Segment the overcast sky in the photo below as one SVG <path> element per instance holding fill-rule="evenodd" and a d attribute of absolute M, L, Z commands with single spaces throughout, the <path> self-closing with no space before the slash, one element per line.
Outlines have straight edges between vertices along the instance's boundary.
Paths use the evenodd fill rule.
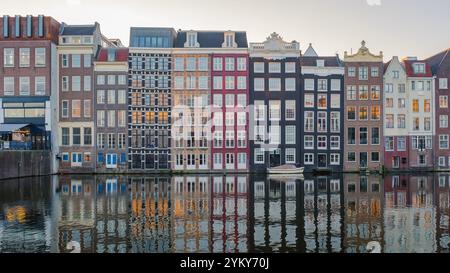
<path fill-rule="evenodd" d="M 128 46 L 130 26 L 172 27 L 176 29 L 221 30 L 246 30 L 249 42 L 261 42 L 272 32 L 277 32 L 287 41 L 297 40 L 300 44 L 303 52 L 311 42 L 319 55 L 333 55 L 338 52 L 342 57 L 344 51 L 357 50 L 363 38 L 372 52 L 377 53 L 383 50 L 386 62 L 393 54 L 401 57 L 408 56 L 428 57 L 450 47 L 450 0 L 445 0 L 38 0 L 2 0 L 0 11 L 4 14 L 11 15 L 44 14 L 69 24 L 88 24 L 96 21 L 100 23 L 103 34 L 111 38 L 120 38 L 124 44 Z"/>

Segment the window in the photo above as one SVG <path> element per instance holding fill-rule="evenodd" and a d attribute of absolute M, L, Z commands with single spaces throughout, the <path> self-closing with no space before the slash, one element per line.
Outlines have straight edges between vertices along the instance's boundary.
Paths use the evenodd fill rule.
<path fill-rule="evenodd" d="M 62 129 L 61 127 L 62 131 L 62 144 L 63 146 L 67 146 L 70 145 L 70 128 L 63 127 Z"/>
<path fill-rule="evenodd" d="M 240 148 L 246 148 L 247 144 L 246 143 L 246 131 L 238 131 L 237 134 L 237 147 Z"/>
<path fill-rule="evenodd" d="M 213 87 L 215 90 L 219 90 L 223 88 L 223 78 L 220 76 L 214 76 L 213 79 Z M 181 89 L 182 87 L 182 82 L 183 78 L 181 76 L 180 79 L 181 83 L 179 84 L 180 86 L 181 87 L 176 89 Z"/>
<path fill-rule="evenodd" d="M 291 125 L 289 125 L 285 127 L 285 140 L 286 144 L 296 144 L 296 127 Z"/>
<path fill-rule="evenodd" d="M 359 109 L 359 120 L 368 120 L 368 107 L 366 106 L 360 106 Z"/>
<path fill-rule="evenodd" d="M 314 79 L 306 79 L 304 80 L 305 86 L 305 90 L 312 91 L 314 91 L 315 88 Z"/>
<path fill-rule="evenodd" d="M 240 107 L 246 107 L 247 105 L 247 95 L 245 94 L 238 94 L 237 97 L 237 106 Z"/>
<path fill-rule="evenodd" d="M 413 106 L 413 112 L 417 112 L 415 113 L 419 112 L 419 100 L 417 99 L 413 99 L 412 108 Z"/>
<path fill-rule="evenodd" d="M 399 71 L 393 71 L 392 74 L 393 72 L 393 77 L 394 79 L 398 79 L 399 77 Z"/>
<path fill-rule="evenodd" d="M 208 58 L 206 57 L 199 57 L 198 60 L 198 64 L 199 62 L 198 67 L 199 65 L 198 70 L 201 71 L 208 71 Z"/>
<path fill-rule="evenodd" d="M 269 65 L 269 73 L 281 73 L 281 63 L 279 62 L 270 62 Z"/>
<path fill-rule="evenodd" d="M 237 71 L 246 71 L 247 68 L 246 67 L 247 59 L 243 57 L 239 57 L 238 59 L 237 57 Z"/>
<path fill-rule="evenodd" d="M 115 85 L 116 83 L 116 76 L 114 75 L 108 75 L 107 78 L 107 84 L 110 85 Z"/>
<path fill-rule="evenodd" d="M 104 127 L 105 125 L 105 111 L 103 110 L 97 110 L 97 126 L 100 127 Z"/>
<path fill-rule="evenodd" d="M 280 126 L 278 125 L 273 125 L 269 126 L 269 140 L 270 144 L 280 144 L 281 137 L 280 131 L 281 133 Z"/>
<path fill-rule="evenodd" d="M 355 85 L 348 85 L 347 88 L 347 100 L 356 100 L 357 96 L 356 87 Z"/>
<path fill-rule="evenodd" d="M 62 54 L 61 57 L 62 67 L 65 68 L 69 67 L 69 55 L 67 54 Z"/>
<path fill-rule="evenodd" d="M 414 73 L 417 74 L 424 74 L 425 72 L 425 64 L 423 63 L 415 63 L 413 66 Z"/>
<path fill-rule="evenodd" d="M 439 89 L 448 89 L 448 79 L 446 78 L 439 78 Z"/>
<path fill-rule="evenodd" d="M 307 165 L 313 165 L 314 163 L 314 154 L 309 153 L 305 153 L 304 156 L 304 164 Z"/>
<path fill-rule="evenodd" d="M 227 57 L 226 59 L 225 57 L 225 70 L 228 71 L 234 71 L 235 69 L 235 59 L 231 57 Z"/>
<path fill-rule="evenodd" d="M 30 93 L 30 78 L 28 77 L 19 77 L 19 89 L 20 95 L 29 95 Z"/>
<path fill-rule="evenodd" d="M 121 85 L 127 85 L 127 76 L 125 75 L 118 75 L 118 84 Z"/>
<path fill-rule="evenodd" d="M 118 96 L 117 94 L 118 100 L 118 104 L 126 104 L 126 90 L 118 90 L 117 93 L 118 91 Z"/>
<path fill-rule="evenodd" d="M 265 156 L 264 155 L 265 153 L 263 148 L 256 148 L 254 153 L 255 155 L 255 159 L 254 157 L 255 164 L 264 164 L 265 160 Z"/>
<path fill-rule="evenodd" d="M 272 120 L 280 120 L 281 116 L 281 102 L 278 100 L 270 100 L 269 103 L 269 119 Z"/>
<path fill-rule="evenodd" d="M 405 84 L 398 84 L 398 92 L 401 93 L 405 93 Z"/>
<path fill-rule="evenodd" d="M 398 101 L 398 108 L 405 108 L 406 106 L 405 99 L 403 98 L 399 98 Z"/>
<path fill-rule="evenodd" d="M 194 76 L 187 76 L 186 79 L 186 89 L 195 89 L 196 83 L 196 77 Z"/>
<path fill-rule="evenodd" d="M 394 151 L 394 137 L 390 136 L 392 137 L 385 137 L 385 150 L 388 151 Z"/>
<path fill-rule="evenodd" d="M 308 136 L 304 136 L 304 149 L 314 149 L 314 136 L 312 136 L 306 135 Z"/>
<path fill-rule="evenodd" d="M 359 100 L 368 100 L 369 96 L 368 91 L 368 86 L 364 85 L 360 85 L 362 86 L 359 86 Z"/>
<path fill-rule="evenodd" d="M 296 162 L 296 149 L 294 148 L 286 148 L 285 151 L 285 162 L 288 164 L 295 164 Z"/>
<path fill-rule="evenodd" d="M 234 94 L 226 94 L 225 97 L 225 103 L 226 107 L 234 107 L 235 102 L 235 98 Z"/>
<path fill-rule="evenodd" d="M 237 125 L 240 126 L 245 126 L 246 124 L 246 112 L 238 112 L 237 115 Z"/>
<path fill-rule="evenodd" d="M 294 78 L 286 78 L 285 81 L 285 91 L 295 91 L 296 89 L 296 79 Z"/>
<path fill-rule="evenodd" d="M 341 91 L 341 80 L 339 79 L 331 79 L 331 91 Z"/>
<path fill-rule="evenodd" d="M 339 150 L 340 148 L 340 137 L 338 136 L 330 136 L 330 148 L 333 150 Z"/>
<path fill-rule="evenodd" d="M 304 127 L 304 131 L 307 132 L 313 132 L 314 130 L 314 112 L 310 111 L 305 111 L 305 115 L 304 120 L 305 118 Z"/>
<path fill-rule="evenodd" d="M 391 114 L 387 114 L 385 120 L 385 127 L 388 128 L 394 128 L 394 115 Z"/>
<path fill-rule="evenodd" d="M 30 49 L 28 48 L 20 48 L 19 51 L 19 63 L 20 67 L 29 67 L 30 65 Z"/>
<path fill-rule="evenodd" d="M 323 149 L 327 149 L 327 137 L 325 136 L 317 136 L 317 149 L 321 150 Z"/>
<path fill-rule="evenodd" d="M 317 97 L 317 105 L 318 109 L 326 109 L 327 107 L 327 95 L 325 94 L 318 94 Z"/>
<path fill-rule="evenodd" d="M 264 121 L 265 119 L 265 105 L 264 101 L 259 100 L 255 100 L 255 104 L 254 108 L 255 114 L 254 112 L 255 118 L 255 120 L 260 120 Z"/>
<path fill-rule="evenodd" d="M 92 145 L 92 128 L 86 127 L 88 128 L 83 128 L 83 131 L 84 145 Z"/>
<path fill-rule="evenodd" d="M 237 89 L 240 90 L 245 90 L 247 87 L 247 78 L 244 76 L 238 76 L 237 79 Z"/>
<path fill-rule="evenodd" d="M 397 128 L 402 128 L 402 129 L 406 128 L 406 119 L 405 115 L 401 114 L 402 115 L 398 115 L 397 118 Z"/>
<path fill-rule="evenodd" d="M 109 110 L 108 113 L 107 121 L 108 127 L 115 127 L 115 117 L 116 113 L 115 110 Z"/>
<path fill-rule="evenodd" d="M 371 77 L 372 77 L 374 78 L 379 77 L 379 68 L 377 67 L 371 67 Z"/>
<path fill-rule="evenodd" d="M 386 98 L 386 102 L 385 104 L 386 108 L 393 108 L 393 103 L 394 105 L 393 100 L 393 98 Z"/>
<path fill-rule="evenodd" d="M 69 115 L 69 102 L 67 100 L 63 100 L 62 103 L 62 114 L 61 114 L 63 118 L 67 118 Z"/>
<path fill-rule="evenodd" d="M 371 144 L 374 145 L 379 145 L 380 143 L 380 135 L 379 128 L 376 127 L 371 129 Z"/>
<path fill-rule="evenodd" d="M 223 146 L 223 132 L 221 131 L 215 131 L 214 134 L 214 147 L 217 148 L 222 148 Z"/>
<path fill-rule="evenodd" d="M 296 118 L 296 101 L 294 100 L 288 100 L 286 101 L 285 112 L 285 119 L 288 120 L 295 120 Z"/>
<path fill-rule="evenodd" d="M 195 71 L 196 69 L 196 58 L 194 57 L 188 57 L 187 60 L 187 66 L 186 70 L 189 71 Z"/>
<path fill-rule="evenodd" d="M 220 94 L 214 94 L 213 97 L 213 103 L 214 107 L 222 107 L 223 103 L 222 105 L 222 95 Z"/>
<path fill-rule="evenodd" d="M 281 91 L 281 79 L 279 78 L 269 78 L 269 91 Z"/>
<path fill-rule="evenodd" d="M 81 145 L 81 128 L 72 128 L 72 145 Z"/>
<path fill-rule="evenodd" d="M 368 67 L 359 67 L 359 80 L 367 80 L 368 78 Z"/>
<path fill-rule="evenodd" d="M 208 77 L 206 76 L 199 76 L 199 86 L 198 88 L 203 90 L 208 89 Z"/>
<path fill-rule="evenodd" d="M 430 111 L 430 106 L 431 108 L 430 104 L 430 100 L 429 99 L 425 99 L 424 102 L 424 112 L 425 112 L 429 113 Z"/>
<path fill-rule="evenodd" d="M 380 100 L 380 86 L 376 85 L 372 85 L 371 88 L 371 100 Z"/>
<path fill-rule="evenodd" d="M 359 130 L 359 144 L 362 145 L 367 145 L 368 143 L 368 131 L 367 127 L 360 127 Z"/>
<path fill-rule="evenodd" d="M 104 85 L 105 83 L 105 79 L 106 79 L 105 75 L 97 75 L 97 85 Z"/>
<path fill-rule="evenodd" d="M 439 149 L 448 149 L 449 147 L 449 135 L 439 135 Z"/>
<path fill-rule="evenodd" d="M 35 94 L 38 95 L 43 95 L 45 94 L 46 84 L 46 78 L 44 77 L 35 77 Z"/>
<path fill-rule="evenodd" d="M 330 107 L 333 108 L 340 108 L 340 94 L 331 94 L 331 100 Z"/>
<path fill-rule="evenodd" d="M 234 137 L 234 131 L 226 131 L 225 143 L 225 147 L 228 148 L 234 148 L 235 144 L 234 145 L 235 138 L 234 140 L 235 135 Z"/>
<path fill-rule="evenodd" d="M 79 76 L 72 76 L 72 91 L 80 91 L 81 89 L 81 77 Z"/>
<path fill-rule="evenodd" d="M 295 73 L 296 71 L 296 63 L 294 62 L 286 62 L 285 65 L 285 73 Z"/>
<path fill-rule="evenodd" d="M 371 161 L 374 162 L 379 162 L 380 160 L 379 156 L 379 152 L 371 152 Z"/>
<path fill-rule="evenodd" d="M 4 62 L 4 67 L 14 67 L 14 48 L 4 48 L 3 50 L 4 56 L 3 58 Z"/>
<path fill-rule="evenodd" d="M 264 63 L 262 62 L 255 62 L 253 66 L 254 70 L 254 73 L 264 73 L 265 69 L 264 68 Z"/>
<path fill-rule="evenodd" d="M 85 118 L 87 118 L 91 117 L 91 100 L 84 100 L 83 110 L 84 114 L 83 112 Z"/>
<path fill-rule="evenodd" d="M 340 154 L 330 154 L 330 164 L 333 165 L 339 165 L 340 163 Z"/>
<path fill-rule="evenodd" d="M 317 128 L 318 132 L 327 132 L 327 113 L 325 112 L 318 112 L 317 115 Z"/>
<path fill-rule="evenodd" d="M 72 117 L 78 118 L 81 117 L 81 101 L 79 100 L 72 100 Z"/>
<path fill-rule="evenodd" d="M 123 133 L 119 133 L 118 136 L 118 147 L 119 149 L 123 149 L 126 148 L 126 134 Z M 125 162 L 125 160 L 122 160 L 122 162 Z"/>
<path fill-rule="evenodd" d="M 331 112 L 330 115 L 330 123 L 331 121 L 330 130 L 332 132 L 340 132 L 340 112 Z"/>
<path fill-rule="evenodd" d="M 235 77 L 233 76 L 226 76 L 225 79 L 225 89 L 227 90 L 231 90 L 235 89 Z"/>
<path fill-rule="evenodd" d="M 72 54 L 72 66 L 73 68 L 77 68 L 81 67 L 81 55 L 79 54 Z"/>
<path fill-rule="evenodd" d="M 328 91 L 328 83 L 327 79 L 318 79 L 318 91 Z"/>
<path fill-rule="evenodd" d="M 183 89 L 184 87 L 184 77 L 182 76 L 175 76 L 174 83 L 174 89 Z"/>
<path fill-rule="evenodd" d="M 87 68 L 91 67 L 92 58 L 90 54 L 84 54 L 83 57 L 83 63 L 85 68 Z"/>
<path fill-rule="evenodd" d="M 438 159 L 438 162 L 440 163 L 438 163 L 440 167 L 444 167 L 445 166 L 445 162 L 446 158 L 444 156 L 440 156 Z M 445 176 L 440 176 L 439 179 L 440 185 L 441 183 L 441 179 L 445 179 L 445 178 Z M 444 181 L 442 184 L 445 185 L 445 180 Z"/>
<path fill-rule="evenodd" d="M 184 58 L 180 57 L 176 57 L 174 61 L 174 71 L 183 71 L 184 69 Z"/>
<path fill-rule="evenodd" d="M 354 67 L 348 67 L 348 77 L 355 77 L 356 75 L 356 68 Z"/>
<path fill-rule="evenodd" d="M 14 81 L 14 77 L 4 77 L 4 95 L 14 95 L 14 85 L 15 87 Z"/>
<path fill-rule="evenodd" d="M 413 130 L 416 131 L 420 130 L 420 118 L 416 117 L 414 117 L 413 120 Z"/>
<path fill-rule="evenodd" d="M 114 149 L 116 145 L 115 144 L 115 134 L 113 133 L 109 133 L 108 136 L 108 148 L 110 149 Z"/>
<path fill-rule="evenodd" d="M 265 89 L 264 82 L 264 78 L 255 78 L 254 81 L 254 91 L 264 91 Z"/>
<path fill-rule="evenodd" d="M 84 76 L 83 85 L 83 90 L 86 91 L 91 91 L 91 76 Z"/>
<path fill-rule="evenodd" d="M 400 137 L 397 137 L 397 151 L 405 151 L 406 149 L 406 137 L 402 136 L 398 136 Z"/>
<path fill-rule="evenodd" d="M 35 48 L 35 66 L 38 67 L 45 67 L 46 63 L 46 49 L 44 48 Z"/>
<path fill-rule="evenodd" d="M 431 118 L 427 117 L 425 118 L 424 119 L 424 130 L 427 131 L 431 131 Z"/>
<path fill-rule="evenodd" d="M 439 118 L 439 127 L 442 128 L 448 128 L 448 115 L 440 115 Z"/>
<path fill-rule="evenodd" d="M 440 108 L 448 108 L 448 96 L 439 96 L 439 104 Z"/>
<path fill-rule="evenodd" d="M 314 101 L 314 94 L 306 94 L 304 95 L 305 103 L 305 108 L 313 108 L 315 104 Z"/>
<path fill-rule="evenodd" d="M 214 113 L 213 124 L 215 126 L 222 126 L 223 124 L 223 116 L 221 112 L 216 112 Z"/>
<path fill-rule="evenodd" d="M 356 107 L 354 106 L 351 106 L 347 107 L 347 120 L 356 120 Z"/>
<path fill-rule="evenodd" d="M 372 106 L 371 109 L 371 120 L 380 120 L 381 110 L 380 111 L 380 106 Z"/>

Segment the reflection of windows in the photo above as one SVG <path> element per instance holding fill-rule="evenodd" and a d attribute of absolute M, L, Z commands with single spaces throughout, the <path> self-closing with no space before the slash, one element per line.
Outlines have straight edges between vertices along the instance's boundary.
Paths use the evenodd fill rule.
<path fill-rule="evenodd" d="M 378 106 L 372 106 L 371 111 L 371 120 L 379 120 L 380 118 L 380 107 Z"/>
<path fill-rule="evenodd" d="M 327 95 L 321 94 L 319 94 L 318 97 L 318 108 L 321 109 L 326 109 L 327 107 Z"/>
<path fill-rule="evenodd" d="M 367 120 L 368 118 L 368 107 L 366 106 L 360 106 L 359 109 L 359 120 Z"/>
<path fill-rule="evenodd" d="M 374 100 L 380 100 L 380 86 L 376 85 L 375 86 L 371 86 L 371 99 Z"/>
<path fill-rule="evenodd" d="M 359 100 L 368 100 L 369 95 L 368 92 L 368 86 L 364 85 L 360 85 L 362 86 L 359 86 Z"/>

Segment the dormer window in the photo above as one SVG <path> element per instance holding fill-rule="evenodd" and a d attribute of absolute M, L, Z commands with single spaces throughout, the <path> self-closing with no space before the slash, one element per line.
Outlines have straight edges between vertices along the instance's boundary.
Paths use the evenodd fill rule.
<path fill-rule="evenodd" d="M 72 37 L 71 40 L 72 44 L 80 44 L 81 42 L 81 37 Z"/>
<path fill-rule="evenodd" d="M 107 54 L 108 52 L 107 59 L 108 57 L 108 62 L 114 62 L 115 60 L 115 50 L 113 49 L 108 49 Z"/>
<path fill-rule="evenodd" d="M 199 45 L 197 41 L 197 33 L 195 32 L 188 32 L 187 35 L 187 40 L 185 46 L 186 47 L 199 47 Z"/>
<path fill-rule="evenodd" d="M 325 65 L 325 61 L 323 60 L 317 60 L 317 64 L 316 62 L 317 66 L 318 67 L 324 67 Z"/>
<path fill-rule="evenodd" d="M 233 32 L 225 32 L 224 35 L 224 44 L 223 42 L 222 47 L 228 48 L 232 48 L 237 47 L 236 43 L 235 42 L 235 33 Z"/>
<path fill-rule="evenodd" d="M 417 74 L 424 74 L 425 72 L 425 64 L 423 63 L 418 63 L 414 64 L 414 73 Z"/>

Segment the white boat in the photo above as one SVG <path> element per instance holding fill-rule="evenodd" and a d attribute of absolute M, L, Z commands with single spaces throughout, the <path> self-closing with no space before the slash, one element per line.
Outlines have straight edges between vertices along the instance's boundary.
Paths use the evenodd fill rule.
<path fill-rule="evenodd" d="M 270 168 L 267 169 L 267 173 L 272 174 L 281 174 L 285 175 L 292 174 L 303 174 L 304 168 L 305 167 L 298 167 L 294 165 L 283 165 L 281 166 Z"/>

